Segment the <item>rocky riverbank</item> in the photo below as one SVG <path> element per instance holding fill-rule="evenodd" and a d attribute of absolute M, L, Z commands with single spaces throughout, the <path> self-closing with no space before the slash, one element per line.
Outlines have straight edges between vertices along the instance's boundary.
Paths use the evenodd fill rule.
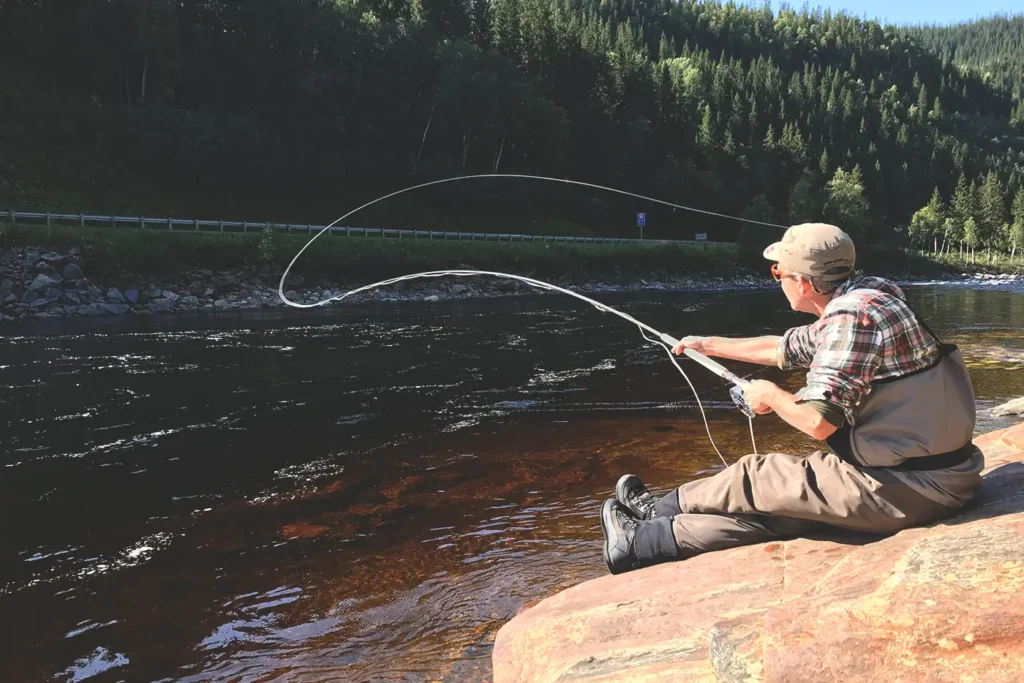
<path fill-rule="evenodd" d="M 56 250 L 22 248 L 0 251 L 0 320 L 8 321 L 29 318 L 54 318 L 205 311 L 254 310 L 286 306 L 276 293 L 280 275 L 266 266 L 218 272 L 202 269 L 186 270 L 164 279 L 90 272 L 80 249 Z M 492 278 L 452 278 L 401 283 L 350 297 L 346 302 L 440 301 L 450 299 L 503 296 L 540 292 L 536 289 L 512 280 Z M 727 277 L 671 276 L 622 282 L 597 280 L 585 283 L 554 279 L 551 283 L 583 293 L 606 293 L 628 291 L 696 291 L 763 287 L 773 285 L 769 278 L 744 272 Z M 308 282 L 301 277 L 291 277 L 286 295 L 289 300 L 306 304 L 328 300 L 364 283 Z M 990 283 L 1017 280 L 1020 276 L 973 275 Z M 968 279 L 972 276 L 950 275 L 945 280 Z"/>
<path fill-rule="evenodd" d="M 498 631 L 493 656 L 495 683 L 537 683 L 560 681 L 743 681 L 767 683 L 789 681 L 979 681 L 1009 683 L 1024 680 L 1024 545 L 1020 541 L 1024 523 L 1024 423 L 975 439 L 985 454 L 987 466 L 977 504 L 946 520 L 880 540 L 852 537 L 849 542 L 806 538 L 741 547 L 582 583 L 527 607 Z"/>

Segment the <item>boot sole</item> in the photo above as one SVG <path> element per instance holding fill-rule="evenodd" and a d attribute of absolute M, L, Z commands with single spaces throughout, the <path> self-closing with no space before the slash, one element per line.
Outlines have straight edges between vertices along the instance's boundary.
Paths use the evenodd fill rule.
<path fill-rule="evenodd" d="M 603 550 L 603 558 L 610 573 L 615 574 L 617 573 L 613 566 L 610 557 L 610 552 L 609 541 L 610 537 L 609 528 L 614 528 L 614 522 L 612 518 L 614 507 L 617 501 L 609 499 L 604 502 L 601 509 L 601 524 L 604 537 Z"/>
<path fill-rule="evenodd" d="M 609 498 L 601 507 L 601 529 L 604 533 L 604 563 L 610 573 L 624 573 L 630 569 L 619 568 L 615 568 L 611 561 L 611 548 L 608 544 L 608 540 L 612 537 L 608 530 L 619 526 L 615 520 L 615 507 L 619 502 Z"/>

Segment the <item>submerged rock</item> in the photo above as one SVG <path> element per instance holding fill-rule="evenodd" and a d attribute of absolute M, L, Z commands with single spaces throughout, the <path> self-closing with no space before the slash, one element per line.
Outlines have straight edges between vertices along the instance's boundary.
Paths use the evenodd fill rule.
<path fill-rule="evenodd" d="M 1024 680 L 1024 454 L 1023 424 L 976 439 L 986 455 L 987 468 L 978 505 L 942 522 L 869 543 L 852 535 L 849 543 L 805 538 L 732 549 L 615 576 L 608 575 L 575 586 L 526 609 L 499 630 L 493 654 L 495 683 L 563 681 L 849 681 L 979 681 L 1006 683 Z"/>
<path fill-rule="evenodd" d="M 1024 414 L 1024 396 L 1010 401 L 994 408 L 992 412 L 992 416 L 999 417 L 1013 415 L 1020 415 Z"/>

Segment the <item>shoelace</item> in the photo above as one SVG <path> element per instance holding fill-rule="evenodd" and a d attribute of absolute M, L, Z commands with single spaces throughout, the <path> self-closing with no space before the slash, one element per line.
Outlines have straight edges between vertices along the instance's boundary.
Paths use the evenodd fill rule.
<path fill-rule="evenodd" d="M 645 493 L 633 493 L 627 496 L 633 506 L 643 513 L 643 518 L 649 518 L 651 509 L 654 507 L 655 503 L 653 495 L 649 491 Z"/>

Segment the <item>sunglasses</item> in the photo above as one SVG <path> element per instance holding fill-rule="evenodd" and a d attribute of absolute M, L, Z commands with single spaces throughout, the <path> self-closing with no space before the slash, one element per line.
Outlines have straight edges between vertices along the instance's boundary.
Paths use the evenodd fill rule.
<path fill-rule="evenodd" d="M 771 266 L 771 273 L 775 281 L 778 282 L 788 277 L 792 277 L 792 274 L 785 273 L 780 270 L 777 263 L 773 263 Z"/>

